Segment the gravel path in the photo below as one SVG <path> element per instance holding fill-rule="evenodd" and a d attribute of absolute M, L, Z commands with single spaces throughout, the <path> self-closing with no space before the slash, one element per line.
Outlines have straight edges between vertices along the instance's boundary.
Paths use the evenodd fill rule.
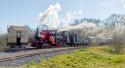
<path fill-rule="evenodd" d="M 17 59 L 9 61 L 0 62 L 0 68 L 12 68 L 15 67 L 26 64 L 32 61 L 33 60 L 37 63 L 39 63 L 42 59 L 41 58 L 47 59 L 56 55 L 60 54 L 64 54 L 72 52 L 72 51 L 76 49 L 68 49 L 70 50 L 61 51 L 49 53 L 45 53 L 45 54 L 38 55 L 27 57 Z M 13 56 L 19 54 L 23 54 L 21 53 L 27 52 L 28 54 L 28 51 L 20 51 L 22 52 L 9 53 L 8 52 L 9 56 Z M 7 53 L 1 52 L 0 51 L 1 56 L 0 57 L 3 57 L 8 56 Z M 47 50 L 51 50 L 49 49 L 41 49 L 41 51 Z M 33 52 L 33 51 L 32 50 L 32 52 Z M 6 66 L 7 67 L 5 67 L 5 66 Z"/>

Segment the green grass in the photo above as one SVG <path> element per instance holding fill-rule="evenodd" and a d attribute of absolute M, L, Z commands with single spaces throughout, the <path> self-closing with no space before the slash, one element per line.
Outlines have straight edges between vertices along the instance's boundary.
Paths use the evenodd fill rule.
<path fill-rule="evenodd" d="M 110 52 L 110 48 L 104 46 L 102 47 L 96 47 L 85 49 L 83 49 L 77 50 L 69 54 L 58 55 L 52 58 L 50 58 L 47 60 L 41 60 L 43 61 L 39 64 L 31 63 L 25 66 L 25 68 L 125 68 L 124 65 L 125 67 L 125 53 L 121 54 L 113 54 Z"/>

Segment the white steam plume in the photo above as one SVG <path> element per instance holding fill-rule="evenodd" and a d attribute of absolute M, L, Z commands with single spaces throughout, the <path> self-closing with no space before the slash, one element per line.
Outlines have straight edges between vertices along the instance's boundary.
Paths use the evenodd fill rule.
<path fill-rule="evenodd" d="M 45 25 L 49 27 L 50 28 L 57 28 L 57 27 L 59 24 L 60 23 L 59 12 L 61 9 L 61 7 L 59 3 L 54 4 L 56 5 L 50 5 L 46 11 L 45 9 L 45 11 L 40 13 L 39 16 L 39 21 L 41 25 Z"/>
<path fill-rule="evenodd" d="M 70 28 L 74 28 L 69 24 L 72 24 L 75 19 L 79 19 L 82 18 L 83 14 L 83 11 L 82 10 L 78 10 L 76 11 L 70 11 L 65 14 L 63 18 L 62 20 L 61 18 L 62 22 L 62 26 L 61 24 L 62 29 L 59 31 L 65 30 L 69 30 Z"/>
<path fill-rule="evenodd" d="M 64 17 L 60 17 L 59 14 L 60 9 L 61 11 L 61 5 L 58 3 L 54 4 L 56 5 L 50 5 L 46 11 L 45 9 L 45 11 L 40 13 L 39 16 L 39 20 L 40 24 L 39 27 L 42 25 L 44 25 L 48 27 L 50 29 L 57 29 L 59 26 L 59 30 L 61 28 L 66 28 L 66 29 L 70 27 L 70 24 L 74 21 L 72 20 L 77 19 L 81 17 L 82 17 L 83 13 L 81 10 L 66 12 L 68 13 L 64 14 Z"/>
<path fill-rule="evenodd" d="M 122 24 L 125 24 L 121 22 L 121 24 L 120 22 L 122 18 L 115 19 L 113 20 L 118 20 L 116 21 L 114 21 L 115 24 L 114 29 L 111 29 L 111 26 L 108 26 L 103 23 L 105 22 L 100 22 L 99 24 L 91 22 L 83 21 L 79 24 L 74 26 L 69 25 L 76 19 L 78 19 L 82 18 L 83 14 L 84 13 L 80 10 L 67 12 L 68 13 L 64 14 L 64 17 L 60 17 L 59 15 L 59 11 L 61 11 L 61 5 L 58 3 L 54 4 L 56 5 L 50 5 L 47 10 L 44 10 L 46 11 L 40 13 L 39 16 L 39 21 L 41 25 L 45 25 L 52 29 L 57 29 L 57 27 L 60 27 L 60 31 L 69 31 L 75 29 L 83 30 L 81 31 L 87 35 L 92 35 L 98 37 L 106 37 L 104 36 L 111 37 L 115 32 L 116 34 L 116 32 L 121 34 L 124 33 L 125 33 L 125 26 Z M 116 22 L 118 21 L 119 22 L 119 23 Z"/>

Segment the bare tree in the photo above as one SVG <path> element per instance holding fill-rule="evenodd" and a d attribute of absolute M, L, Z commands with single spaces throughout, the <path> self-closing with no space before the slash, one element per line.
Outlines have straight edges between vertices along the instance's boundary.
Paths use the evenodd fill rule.
<path fill-rule="evenodd" d="M 116 33 L 118 34 L 115 33 L 113 36 L 112 44 L 109 46 L 111 46 L 111 50 L 114 54 L 115 53 L 119 54 L 123 52 L 125 41 L 125 35 L 124 34 L 120 34 Z"/>
<path fill-rule="evenodd" d="M 7 35 L 0 35 L 0 48 L 4 48 L 7 47 Z"/>

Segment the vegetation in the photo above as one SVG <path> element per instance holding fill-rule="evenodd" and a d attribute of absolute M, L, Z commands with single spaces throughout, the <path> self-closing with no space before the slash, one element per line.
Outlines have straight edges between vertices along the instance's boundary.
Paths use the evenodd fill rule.
<path fill-rule="evenodd" d="M 114 34 L 113 39 L 113 40 L 109 42 L 111 43 L 110 47 L 113 53 L 114 53 L 118 54 L 123 53 L 124 48 L 125 46 L 124 47 L 125 43 L 124 40 L 125 42 L 125 38 L 124 34 Z"/>
<path fill-rule="evenodd" d="M 0 49 L 7 47 L 7 35 L 0 35 Z"/>
<path fill-rule="evenodd" d="M 96 47 L 85 49 L 78 50 L 73 52 L 74 53 L 68 54 L 58 55 L 52 58 L 46 60 L 42 60 L 40 64 L 37 64 L 33 63 L 33 62 L 25 66 L 25 68 L 124 68 L 125 64 L 125 53 L 121 54 L 116 54 L 112 53 L 110 48 L 105 46 L 101 47 Z"/>

